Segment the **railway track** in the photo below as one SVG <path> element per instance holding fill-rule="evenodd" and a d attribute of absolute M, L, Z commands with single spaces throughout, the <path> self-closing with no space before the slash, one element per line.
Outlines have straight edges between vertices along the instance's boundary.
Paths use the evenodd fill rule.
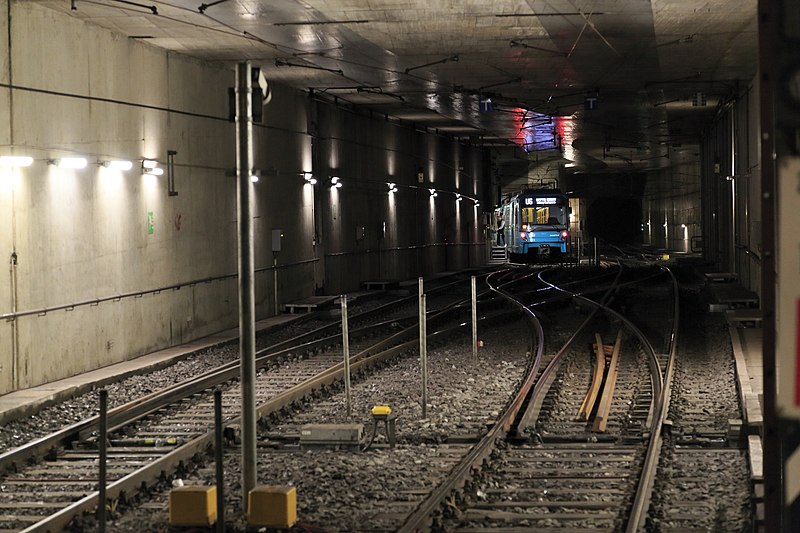
<path fill-rule="evenodd" d="M 211 397 L 214 388 L 222 388 L 226 425 L 235 428 L 238 423 L 238 363 L 229 363 L 189 381 L 113 409 L 109 414 L 111 452 L 109 456 L 107 494 L 112 508 L 142 487 L 153 483 L 166 473 L 178 471 L 196 455 L 208 448 L 213 424 Z M 95 444 L 97 418 L 93 417 L 3 454 L 0 463 L 8 473 L 0 481 L 0 531 L 58 532 L 80 516 L 91 512 L 97 506 L 98 454 Z M 338 326 L 335 322 L 262 350 L 258 362 L 257 399 L 259 415 L 265 415 L 285 408 L 316 390 L 335 383 L 342 375 L 340 335 L 329 335 Z M 391 356 L 416 341 L 407 339 L 414 336 L 416 318 L 403 317 L 402 307 L 395 302 L 371 311 L 390 319 L 355 328 L 350 332 L 354 342 L 353 370 L 357 371 Z M 431 324 L 444 320 L 457 322 L 459 310 L 455 305 L 466 291 L 450 285 L 443 286 L 444 296 L 432 306 L 441 310 L 429 314 Z M 354 320 L 357 325 L 366 319 L 362 315 Z"/>
<path fill-rule="evenodd" d="M 618 278 L 597 303 L 577 294 L 574 286 L 567 290 L 550 283 L 551 288 L 567 293 L 605 315 L 595 319 L 593 313 L 539 374 L 535 364 L 516 399 L 483 441 L 471 451 L 441 486 L 420 506 L 399 531 L 434 529 L 478 532 L 553 531 L 567 527 L 601 531 L 637 531 L 644 522 L 660 446 L 659 432 L 664 409 L 662 384 L 668 369 L 638 327 L 608 306 L 609 296 L 622 285 Z M 591 432 L 584 420 L 576 420 L 584 398 L 574 390 L 584 390 L 592 371 L 585 356 L 583 376 L 574 365 L 566 364 L 577 352 L 571 346 L 581 346 L 580 335 L 590 323 L 597 320 L 604 325 L 610 321 L 621 323 L 632 340 L 622 352 L 618 369 L 622 391 L 609 401 L 616 420 L 602 433 Z M 503 439 L 514 424 L 518 426 L 516 434 L 521 435 L 530 426 L 533 443 Z M 648 396 L 657 400 L 646 410 L 642 409 L 639 395 L 649 380 L 654 384 Z M 527 311 L 539 338 L 542 330 L 528 303 L 516 302 Z M 456 505 L 446 500 L 458 487 L 465 486 Z M 639 373 L 644 358 L 649 359 L 650 375 Z M 641 344 L 643 355 L 630 343 Z M 511 299 L 511 294 L 495 286 L 497 290 Z M 666 337 L 675 339 L 674 331 Z M 539 340 L 539 353 L 544 343 Z M 584 384 L 570 383 L 574 379 Z M 677 327 L 677 316 L 672 326 Z M 540 271 L 539 278 L 546 283 Z"/>
<path fill-rule="evenodd" d="M 557 343 L 545 338 L 540 328 L 534 335 L 537 344 L 525 347 L 533 354 L 525 364 L 468 369 L 466 375 L 508 369 L 520 383 L 512 400 L 502 394 L 509 387 L 481 389 L 474 377 L 458 386 L 463 393 L 439 390 L 435 401 L 462 403 L 465 415 L 458 420 L 407 418 L 419 406 L 399 403 L 401 441 L 390 451 L 381 439 L 377 450 L 364 454 L 330 451 L 301 452 L 290 443 L 303 424 L 317 422 L 341 413 L 342 395 L 337 393 L 290 412 L 288 422 L 277 416 L 262 430 L 258 469 L 263 482 L 270 484 L 290 480 L 303 496 L 303 515 L 316 517 L 313 525 L 327 531 L 514 531 L 581 529 L 592 531 L 640 531 L 649 510 L 650 492 L 660 448 L 657 421 L 666 407 L 651 400 L 664 397 L 668 388 L 651 387 L 651 381 L 667 381 L 673 332 L 661 331 L 645 320 L 626 327 L 622 314 L 635 298 L 605 301 L 604 292 L 637 292 L 634 283 L 651 274 L 619 280 L 615 285 L 603 280 L 604 293 L 580 283 L 580 279 L 558 280 L 568 290 L 570 299 L 547 287 L 530 272 L 509 270 L 492 276 L 499 294 L 515 292 L 526 295 L 526 301 L 515 304 L 554 324 L 574 322 L 576 301 L 593 295 L 605 307 L 582 334 L 566 335 Z M 589 347 L 597 331 L 605 344 L 612 344 L 619 329 L 625 329 L 620 352 L 617 385 L 605 432 L 593 432 L 591 420 L 575 421 L 593 372 L 589 362 L 596 356 Z M 674 500 L 667 494 L 657 494 L 655 499 L 672 502 L 684 511 L 669 517 L 676 531 L 710 508 L 719 516 L 728 512 L 724 507 Z M 176 418 L 152 419 L 150 438 L 166 444 L 168 435 L 159 431 L 195 422 L 192 412 Z M 375 400 L 370 380 L 386 381 L 372 370 L 356 386 L 356 401 L 363 408 Z M 173 470 L 190 483 L 213 483 L 213 471 L 206 467 Z M 671 462 L 672 477 L 691 484 L 691 475 L 679 476 L 693 468 L 694 453 L 680 451 L 686 463 Z M 236 485 L 237 451 L 234 445 L 225 458 L 228 484 Z M 731 455 L 730 450 L 706 448 L 705 463 Z M 145 505 L 152 510 L 164 510 L 166 491 Z M 432 334 L 429 341 L 448 354 L 446 337 Z M 385 362 L 401 352 L 414 353 L 415 339 L 391 355 L 382 355 Z M 580 304 L 584 318 L 597 306 L 585 301 Z M 234 515 L 242 509 L 229 496 L 228 505 Z M 395 401 L 401 391 L 380 393 Z M 124 531 L 137 531 L 133 517 Z M 115 442 L 119 451 L 132 440 Z M 285 401 L 278 409 L 297 404 Z M 447 372 L 446 356 L 443 365 L 439 372 Z M 90 522 L 83 530 L 93 530 Z"/>
<path fill-rule="evenodd" d="M 11 450 L 25 445 L 25 439 L 32 440 L 49 435 L 70 424 L 58 423 L 63 420 L 79 421 L 96 413 L 97 399 L 92 390 L 102 386 L 109 389 L 109 408 L 113 408 L 178 384 L 194 376 L 218 369 L 223 365 L 238 365 L 239 355 L 235 338 L 184 355 L 152 369 L 143 374 L 121 377 L 117 382 L 89 383 L 77 389 L 72 398 L 44 406 L 42 410 L 16 420 L 4 421 L 0 433 L 0 450 Z M 257 334 L 257 355 L 273 353 L 327 336 L 335 335 L 341 330 L 338 309 L 329 311 L 299 315 L 296 320 Z M 384 320 L 415 316 L 416 295 L 402 296 L 384 294 L 359 298 L 350 304 L 350 322 L 353 328 Z M 464 294 L 464 289 L 458 289 L 451 295 L 450 290 L 459 283 L 444 277 L 427 284 L 431 307 L 435 309 L 447 307 Z M 3 462 L 0 458 L 0 469 Z"/>
<path fill-rule="evenodd" d="M 692 341 L 683 344 L 678 352 L 669 412 L 669 424 L 666 430 L 653 501 L 648 518 L 648 528 L 666 533 L 693 530 L 729 531 L 748 531 L 755 527 L 756 516 L 754 486 L 751 482 L 747 446 L 748 436 L 738 395 L 729 330 L 725 327 L 721 317 L 706 313 L 692 313 L 691 308 L 686 313 L 692 319 L 682 321 L 682 337 Z M 687 299 L 698 298 L 700 291 L 688 290 Z"/>

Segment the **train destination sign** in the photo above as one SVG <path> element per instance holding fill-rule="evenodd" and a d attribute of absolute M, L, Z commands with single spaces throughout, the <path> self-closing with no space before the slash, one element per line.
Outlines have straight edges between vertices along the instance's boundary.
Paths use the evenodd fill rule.
<path fill-rule="evenodd" d="M 554 197 L 538 197 L 534 198 L 525 198 L 524 201 L 525 205 L 554 205 L 558 203 L 558 198 Z"/>

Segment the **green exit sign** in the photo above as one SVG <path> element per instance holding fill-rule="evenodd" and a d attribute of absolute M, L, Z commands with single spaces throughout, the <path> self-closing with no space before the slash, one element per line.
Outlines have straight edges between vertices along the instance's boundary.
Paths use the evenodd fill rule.
<path fill-rule="evenodd" d="M 147 216 L 147 233 L 150 234 L 154 234 L 154 212 L 152 211 L 148 211 Z"/>

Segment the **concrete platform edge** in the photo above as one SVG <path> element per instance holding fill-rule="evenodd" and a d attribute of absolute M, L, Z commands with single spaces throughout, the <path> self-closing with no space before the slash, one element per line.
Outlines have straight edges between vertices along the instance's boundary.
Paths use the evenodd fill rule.
<path fill-rule="evenodd" d="M 9 393 L 0 397 L 0 424 L 5 424 L 12 420 L 30 416 L 56 403 L 66 401 L 73 397 L 87 393 L 94 389 L 123 380 L 138 373 L 156 371 L 169 366 L 200 351 L 234 342 L 238 339 L 238 327 L 203 337 L 187 343 L 163 349 L 81 374 L 34 387 Z M 302 320 L 309 315 L 279 315 L 271 319 L 279 319 L 278 323 L 268 319 L 257 322 L 257 332 L 264 332 L 286 324 Z M 20 404 L 13 406 L 3 406 L 4 401 L 12 398 L 20 398 Z"/>
<path fill-rule="evenodd" d="M 745 417 L 747 439 L 748 463 L 750 470 L 750 481 L 753 486 L 763 483 L 763 453 L 762 442 L 760 433 L 762 428 L 763 418 L 757 398 L 753 402 L 753 395 L 742 341 L 738 327 L 729 327 L 737 377 L 737 385 L 740 397 L 740 405 Z"/>

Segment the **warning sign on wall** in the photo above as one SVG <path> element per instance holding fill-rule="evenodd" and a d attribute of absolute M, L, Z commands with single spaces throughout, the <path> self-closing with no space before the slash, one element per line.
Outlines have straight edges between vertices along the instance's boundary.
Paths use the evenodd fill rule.
<path fill-rule="evenodd" d="M 800 419 L 800 208 L 800 157 L 782 157 L 778 160 L 777 169 L 778 203 L 777 224 L 777 274 L 776 301 L 777 305 L 776 330 L 776 353 L 778 385 L 778 395 L 777 402 L 779 417 Z"/>

